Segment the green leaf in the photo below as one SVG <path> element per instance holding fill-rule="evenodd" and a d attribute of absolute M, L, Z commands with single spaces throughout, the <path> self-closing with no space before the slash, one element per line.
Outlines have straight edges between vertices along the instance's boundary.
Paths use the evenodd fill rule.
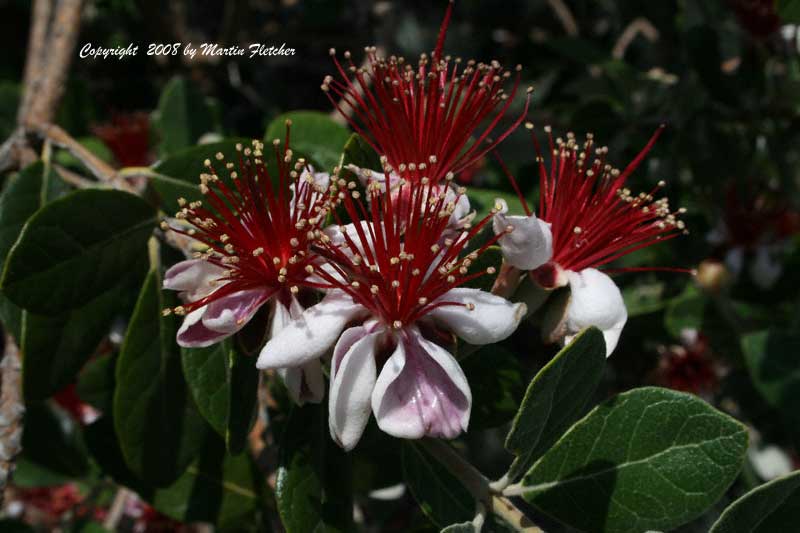
<path fill-rule="evenodd" d="M 680 338 L 681 332 L 685 329 L 701 329 L 708 304 L 706 296 L 690 285 L 684 292 L 668 303 L 665 314 L 664 323 L 667 330 L 673 337 Z"/>
<path fill-rule="evenodd" d="M 456 523 L 471 521 L 475 513 L 475 503 L 469 491 L 443 466 L 420 446 L 410 441 L 405 441 L 402 447 L 402 461 L 405 480 L 413 496 L 427 517 L 437 526 L 441 528 Z"/>
<path fill-rule="evenodd" d="M 128 288 L 126 284 L 112 288 L 81 307 L 53 316 L 42 316 L 25 311 L 22 315 L 20 350 L 23 356 L 23 390 L 26 403 L 43 400 L 51 396 L 67 385 L 74 382 L 77 375 L 88 359 L 92 356 L 100 342 L 108 334 L 111 324 L 125 302 Z"/>
<path fill-rule="evenodd" d="M 517 195 L 509 192 L 491 189 L 482 189 L 470 186 L 467 190 L 467 195 L 470 201 L 471 208 L 476 211 L 476 220 L 480 220 L 490 214 L 491 210 L 493 209 L 498 198 L 505 200 L 509 208 L 509 214 L 514 215 L 525 215 L 524 210 Z"/>
<path fill-rule="evenodd" d="M 521 365 L 514 354 L 500 345 L 484 346 L 461 363 L 469 383 L 473 398 L 470 422 L 470 430 L 498 427 L 508 422 L 514 417 L 524 393 L 524 384 Z"/>
<path fill-rule="evenodd" d="M 105 414 L 84 428 L 84 435 L 89 452 L 104 474 L 109 476 L 117 483 L 123 485 L 136 491 L 142 498 L 149 499 L 152 495 L 153 489 L 142 482 L 131 470 L 126 463 L 120 448 L 120 442 L 115 432 L 113 414 Z"/>
<path fill-rule="evenodd" d="M 512 480 L 525 473 L 530 467 L 567 429 L 584 412 L 600 381 L 605 367 L 606 352 L 603 334 L 597 328 L 589 328 L 580 334 L 567 346 L 560 351 L 534 378 L 529 385 L 506 440 L 506 448 L 517 456 L 507 474 Z"/>
<path fill-rule="evenodd" d="M 303 533 L 313 531 L 338 532 L 351 531 L 352 509 L 352 489 L 349 457 L 329 438 L 325 406 L 308 405 L 293 408 L 281 441 L 276 486 L 276 495 L 279 514 L 287 533 Z"/>
<path fill-rule="evenodd" d="M 174 77 L 164 88 L 160 97 L 154 124 L 161 137 L 159 148 L 159 153 L 163 155 L 169 155 L 189 146 L 193 146 L 202 135 L 213 130 L 213 116 L 211 107 L 207 104 L 205 98 L 193 84 L 180 77 Z"/>
<path fill-rule="evenodd" d="M 75 192 L 48 204 L 34 214 L 25 225 L 18 240 L 9 253 L 0 283 L 0 287 L 8 298 L 19 306 L 32 312 L 52 315 L 80 307 L 139 272 L 145 253 L 145 244 L 155 224 L 155 213 L 147 203 L 134 195 L 120 191 L 87 189 Z"/>
<path fill-rule="evenodd" d="M 379 156 L 369 144 L 357 133 L 352 133 L 344 146 L 344 151 L 343 166 L 351 164 L 363 169 L 380 170 L 382 169 Z"/>
<path fill-rule="evenodd" d="M 742 347 L 747 368 L 755 387 L 770 406 L 780 413 L 788 430 L 798 445 L 800 443 L 800 368 L 797 364 L 797 356 L 800 351 L 800 334 L 770 330 L 746 335 L 742 340 Z"/>
<path fill-rule="evenodd" d="M 115 353 L 103 355 L 87 363 L 80 373 L 76 387 L 76 392 L 81 399 L 103 413 L 111 413 L 113 409 L 113 397 L 115 385 L 115 368 L 118 355 Z"/>
<path fill-rule="evenodd" d="M 191 349 L 181 349 L 184 375 L 199 411 L 209 423 L 225 440 L 231 453 L 240 453 L 244 448 L 249 430 L 254 419 L 257 399 L 258 371 L 255 366 L 255 360 L 242 355 L 236 350 L 233 341 L 229 339 L 207 348 Z"/>
<path fill-rule="evenodd" d="M 661 310 L 667 305 L 668 301 L 664 297 L 665 284 L 661 282 L 637 284 L 624 288 L 622 292 L 629 319 L 630 318 L 653 313 Z"/>
<path fill-rule="evenodd" d="M 781 20 L 782 24 L 796 24 L 800 23 L 800 0 L 777 0 L 777 4 L 778 14 Z"/>
<path fill-rule="evenodd" d="M 533 466 L 521 483 L 522 497 L 540 510 L 575 528 L 587 531 L 622 532 L 672 529 L 697 517 L 718 500 L 736 478 L 743 462 L 748 440 L 746 427 L 694 396 L 665 389 L 647 387 L 624 393 L 600 405 L 578 422 L 546 453 Z"/>
<path fill-rule="evenodd" d="M 159 511 L 176 520 L 183 522 L 210 522 L 216 524 L 219 529 L 241 531 L 243 525 L 252 522 L 252 517 L 259 505 L 260 498 L 257 483 L 264 482 L 256 478 L 250 458 L 247 454 L 233 456 L 225 453 L 225 445 L 219 437 L 210 433 L 204 445 L 197 462 L 189 466 L 184 474 L 170 487 L 156 491 L 152 499 L 154 507 Z"/>
<path fill-rule="evenodd" d="M 54 316 L 43 316 L 24 311 L 3 297 L 0 297 L 0 316 L 18 340 L 23 356 L 23 390 L 27 403 L 47 398 L 66 385 L 74 381 L 75 376 L 108 330 L 116 312 L 120 310 L 125 302 L 125 286 L 119 285 L 101 294 L 83 306 Z M 66 191 L 67 187 L 52 170 L 40 162 L 27 167 L 9 183 L 0 197 L 0 258 L 4 258 L 21 231 L 24 224 L 40 207 Z"/>
<path fill-rule="evenodd" d="M 57 408 L 52 408 L 45 404 L 36 404 L 26 408 L 22 441 L 25 458 L 54 472 L 72 477 L 82 477 L 88 473 L 89 467 L 87 453 L 78 425 L 66 412 Z"/>
<path fill-rule="evenodd" d="M 178 199 L 182 197 L 189 201 L 201 200 L 202 196 L 199 189 L 200 179 L 200 174 L 206 172 L 204 162 L 207 158 L 215 162 L 215 154 L 220 152 L 231 158 L 235 153 L 235 144 L 240 143 L 246 144 L 246 139 L 232 138 L 219 142 L 190 147 L 176 152 L 165 158 L 152 167 L 153 174 L 149 178 L 149 183 L 157 198 L 158 205 L 165 211 L 171 214 L 178 210 Z"/>
<path fill-rule="evenodd" d="M 193 404 L 182 374 L 180 350 L 176 342 L 177 316 L 162 316 L 162 309 L 168 306 L 161 288 L 161 278 L 157 271 L 152 270 L 148 275 L 136 304 L 120 353 L 116 368 L 116 387 L 113 403 L 113 413 L 116 430 L 124 457 L 131 470 L 145 482 L 158 486 L 166 486 L 175 481 L 195 458 L 209 429 Z"/>
<path fill-rule="evenodd" d="M 344 149 L 350 138 L 350 134 L 346 128 L 331 119 L 328 114 L 315 111 L 293 111 L 278 116 L 268 124 L 264 139 L 268 146 L 276 138 L 284 142 L 286 128 L 285 123 L 287 119 L 291 119 L 290 147 L 296 155 L 304 156 L 318 168 L 314 170 L 329 172 L 339 163 Z"/>
<path fill-rule="evenodd" d="M 796 531 L 800 528 L 800 470 L 792 473 L 755 488 L 731 504 L 722 514 L 712 527 L 708 533 L 766 533 Z"/>

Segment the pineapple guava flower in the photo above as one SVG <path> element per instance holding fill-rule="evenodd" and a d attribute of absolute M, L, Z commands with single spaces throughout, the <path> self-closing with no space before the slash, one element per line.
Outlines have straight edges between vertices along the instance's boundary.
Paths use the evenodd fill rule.
<path fill-rule="evenodd" d="M 261 352 L 257 365 L 260 369 L 303 365 L 324 355 L 333 347 L 329 403 L 329 422 L 332 438 L 347 450 L 356 446 L 372 412 L 380 428 L 393 436 L 412 439 L 428 436 L 453 438 L 468 427 L 472 397 L 468 382 L 456 359 L 443 346 L 456 335 L 472 345 L 502 341 L 514 331 L 525 311 L 525 304 L 513 304 L 504 299 L 478 289 L 462 286 L 487 271 L 472 272 L 470 266 L 495 239 L 468 253 L 467 244 L 490 220 L 490 215 L 471 227 L 448 231 L 449 220 L 458 202 L 427 181 L 400 179 L 397 195 L 383 193 L 378 180 L 367 185 L 368 203 L 362 203 L 358 190 L 342 196 L 342 203 L 352 222 L 329 234 L 329 239 L 314 242 L 319 254 L 328 258 L 330 269 L 315 268 L 315 273 L 331 285 L 326 297 L 272 337 Z"/>
<path fill-rule="evenodd" d="M 476 162 L 510 134 L 524 119 L 528 107 L 529 96 L 522 112 L 507 129 L 490 140 L 489 137 L 509 109 L 519 87 L 521 66 L 516 67 L 517 74 L 509 95 L 506 91 L 507 80 L 513 75 L 496 61 L 481 64 L 469 59 L 463 66 L 461 59 L 443 55 L 443 47 L 453 6 L 451 1 L 440 28 L 435 49 L 431 56 L 422 53 L 416 66 L 397 56 L 379 57 L 375 47 L 366 47 L 367 67 L 359 68 L 353 63 L 350 51 L 345 51 L 346 66 L 339 63 L 334 49 L 330 49 L 339 77 L 326 76 L 321 87 L 335 107 L 384 160 L 393 169 L 410 181 L 425 176 L 435 185 L 449 173 L 457 173 Z M 478 127 L 488 121 L 484 129 Z"/>
<path fill-rule="evenodd" d="M 177 336 L 178 344 L 185 347 L 204 347 L 217 343 L 240 330 L 264 304 L 270 303 L 272 319 L 270 331 L 273 335 L 303 311 L 296 297 L 302 288 L 317 288 L 321 285 L 309 272 L 321 259 L 311 251 L 311 244 L 323 235 L 320 229 L 333 204 L 336 187 L 325 173 L 314 173 L 301 158 L 292 166 L 292 152 L 288 148 L 280 154 L 278 139 L 273 143 L 277 162 L 277 176 L 271 176 L 262 160 L 263 143 L 254 140 L 251 147 L 236 146 L 239 157 L 238 163 L 226 162 L 223 153 L 216 153 L 217 162 L 205 161 L 207 172 L 201 175 L 200 188 L 204 201 L 188 202 L 180 199 L 181 209 L 175 217 L 188 225 L 162 224 L 163 229 L 178 233 L 205 245 L 205 252 L 194 252 L 194 258 L 178 263 L 166 271 L 163 288 L 179 291 L 183 304 L 164 312 L 185 315 Z M 279 371 L 296 402 L 320 401 L 325 391 L 319 361 L 308 361 L 306 365 Z M 224 178 L 215 167 L 215 163 L 226 172 Z M 287 123 L 286 146 L 289 142 L 289 128 Z"/>
<path fill-rule="evenodd" d="M 708 242 L 716 247 L 715 256 L 723 260 L 728 270 L 737 278 L 747 265 L 751 279 L 755 285 L 764 290 L 772 288 L 781 276 L 783 269 L 780 259 L 789 247 L 792 236 L 800 232 L 800 214 L 791 210 L 785 200 L 773 193 L 763 191 L 764 187 L 752 180 L 742 185 L 733 183 L 728 186 L 723 211 L 718 224 L 707 236 Z"/>
<path fill-rule="evenodd" d="M 532 279 L 546 290 L 569 286 L 569 293 L 563 293 L 549 307 L 543 330 L 544 340 L 568 342 L 583 328 L 594 325 L 603 331 L 608 356 L 614 351 L 627 318 L 627 312 L 620 290 L 608 275 L 597 268 L 634 251 L 685 233 L 684 223 L 676 217 L 685 210 L 671 211 L 666 198 L 654 199 L 654 193 L 665 184 L 661 181 L 653 191 L 633 196 L 625 183 L 652 147 L 664 127 L 659 129 L 646 146 L 622 172 L 606 162 L 607 147 L 597 148 L 590 133 L 582 146 L 570 132 L 565 139 L 553 140 L 550 128 L 546 127 L 552 160 L 548 171 L 536 137 L 532 135 L 539 157 L 540 200 L 538 218 L 528 207 L 523 196 L 519 195 L 527 216 L 508 216 L 506 203 L 499 199 L 493 225 L 506 263 L 516 269 L 529 272 Z M 520 191 L 512 175 L 506 172 L 515 190 Z M 533 129 L 529 122 L 525 128 Z M 621 271 L 638 269 L 616 269 Z"/>

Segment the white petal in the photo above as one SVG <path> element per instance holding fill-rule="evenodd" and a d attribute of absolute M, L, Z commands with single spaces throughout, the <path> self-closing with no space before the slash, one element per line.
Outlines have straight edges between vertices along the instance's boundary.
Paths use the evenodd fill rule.
<path fill-rule="evenodd" d="M 627 320 L 627 311 L 620 291 L 609 276 L 593 268 L 587 268 L 578 273 L 567 271 L 570 288 L 570 299 L 567 309 L 565 343 L 570 342 L 574 336 L 586 327 L 595 326 L 603 332 L 606 346 L 606 355 L 610 356 L 617 344 L 622 330 Z"/>
<path fill-rule="evenodd" d="M 468 427 L 472 398 L 468 383 L 457 361 L 444 349 L 421 336 L 418 329 L 412 327 L 404 331 L 393 354 L 385 364 L 376 382 L 372 397 L 372 408 L 379 426 L 384 431 L 395 437 L 413 439 L 425 436 L 445 438 L 454 438 Z"/>
<path fill-rule="evenodd" d="M 527 217 L 523 216 L 506 216 L 507 205 L 502 199 L 495 200 L 503 208 L 493 216 L 493 227 L 496 235 L 503 234 L 498 240 L 505 260 L 512 266 L 521 270 L 533 270 L 548 262 L 552 257 L 553 251 L 550 224 L 539 219 L 533 214 Z M 509 233 L 505 233 L 509 227 L 513 230 Z"/>
<path fill-rule="evenodd" d="M 284 382 L 290 397 L 296 404 L 301 406 L 307 403 L 320 403 L 324 397 L 324 392 L 325 386 L 320 359 L 314 359 L 300 367 L 277 368 L 277 372 Z"/>
<path fill-rule="evenodd" d="M 203 325 L 212 330 L 227 333 L 233 333 L 241 329 L 267 300 L 275 293 L 271 290 L 261 288 L 259 289 L 249 289 L 235 292 L 215 300 L 207 306 L 207 310 L 202 319 Z"/>
<path fill-rule="evenodd" d="M 335 349 L 337 362 L 336 370 L 332 372 L 330 387 L 329 412 L 329 426 L 331 437 L 343 448 L 349 451 L 357 444 L 369 420 L 370 412 L 370 401 L 376 378 L 376 347 L 384 331 L 380 330 L 369 334 L 364 327 L 356 327 L 345 331 Z"/>
<path fill-rule="evenodd" d="M 782 264 L 776 257 L 775 250 L 767 246 L 761 245 L 756 248 L 754 260 L 750 263 L 750 274 L 753 281 L 757 286 L 763 290 L 769 289 L 777 282 L 781 275 L 782 271 Z"/>
<path fill-rule="evenodd" d="M 205 296 L 221 285 L 213 285 L 214 281 L 223 277 L 226 271 L 220 267 L 202 259 L 193 259 L 179 262 L 168 269 L 164 275 L 163 286 L 166 289 L 198 294 L 191 294 L 191 299 L 198 299 Z"/>
<path fill-rule="evenodd" d="M 355 302 L 343 291 L 329 291 L 321 302 L 307 309 L 296 319 L 291 321 L 276 335 L 269 340 L 260 353 L 256 366 L 261 369 L 298 366 L 325 354 L 334 344 L 347 324 L 366 312 L 365 308 Z"/>
<path fill-rule="evenodd" d="M 526 307 L 524 303 L 512 303 L 503 298 L 475 288 L 456 288 L 449 291 L 440 297 L 436 302 L 453 302 L 460 305 L 443 305 L 432 310 L 428 315 L 438 322 L 443 324 L 454 333 L 471 344 L 486 344 L 498 342 L 505 339 L 513 333 L 526 312 Z M 468 308 L 475 306 L 472 310 Z"/>
<path fill-rule="evenodd" d="M 202 322 L 203 316 L 207 309 L 207 306 L 203 306 L 189 313 L 185 316 L 182 324 L 177 333 L 177 342 L 181 347 L 194 348 L 206 347 L 216 343 L 231 335 L 233 333 L 220 332 L 212 330 L 204 326 Z"/>

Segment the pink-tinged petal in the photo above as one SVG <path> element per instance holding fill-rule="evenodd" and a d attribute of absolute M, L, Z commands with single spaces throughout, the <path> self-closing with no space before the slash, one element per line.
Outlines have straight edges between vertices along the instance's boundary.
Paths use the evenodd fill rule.
<path fill-rule="evenodd" d="M 267 300 L 275 293 L 271 290 L 261 288 L 259 289 L 249 289 L 232 293 L 215 300 L 207 306 L 207 310 L 202 319 L 203 324 L 206 328 L 223 333 L 233 333 L 241 329 Z"/>
<path fill-rule="evenodd" d="M 298 318 L 291 321 L 277 334 L 270 339 L 261 351 L 256 366 L 261 369 L 299 366 L 313 359 L 323 356 L 334 344 L 347 324 L 366 312 L 365 307 L 355 303 L 345 292 L 334 290 L 329 292 L 321 302 L 305 310 Z"/>
<path fill-rule="evenodd" d="M 454 438 L 468 427 L 472 397 L 466 378 L 458 363 L 446 350 L 422 337 L 417 328 L 407 328 L 400 338 L 397 347 L 381 371 L 372 394 L 372 408 L 380 428 L 388 434 L 401 438 L 416 439 L 425 436 L 447 438 Z"/>
<path fill-rule="evenodd" d="M 185 316 L 182 324 L 177 333 L 177 342 L 181 347 L 194 348 L 206 347 L 219 342 L 230 335 L 232 333 L 220 332 L 209 329 L 203 325 L 202 320 L 203 316 L 207 309 L 207 306 L 203 306 L 189 313 Z"/>
<path fill-rule="evenodd" d="M 337 362 L 335 371 L 332 370 L 329 404 L 329 426 L 331 437 L 343 448 L 348 451 L 357 444 L 368 422 L 371 410 L 371 398 L 376 379 L 376 350 L 380 338 L 384 333 L 383 329 L 367 334 L 367 328 L 357 327 L 345 331 L 335 349 Z"/>
<path fill-rule="evenodd" d="M 164 276 L 163 285 L 165 289 L 188 292 L 195 292 L 199 290 L 209 292 L 214 288 L 213 282 L 224 276 L 227 271 L 203 259 L 193 259 L 179 262 L 174 265 L 167 270 Z"/>
<path fill-rule="evenodd" d="M 493 227 L 496 235 L 503 234 L 498 240 L 505 260 L 512 266 L 521 270 L 533 270 L 545 264 L 553 257 L 553 241 L 549 223 L 539 219 L 533 214 L 529 216 L 510 216 L 506 215 L 508 208 L 505 200 L 497 199 L 497 204 L 502 208 L 493 216 Z"/>
<path fill-rule="evenodd" d="M 456 288 L 449 291 L 440 297 L 436 303 L 444 302 L 455 303 L 459 305 L 443 305 L 435 308 L 428 315 L 438 322 L 469 343 L 479 345 L 498 342 L 510 336 L 516 329 L 526 312 L 526 307 L 524 303 L 512 303 L 502 297 L 474 288 Z"/>
<path fill-rule="evenodd" d="M 284 382 L 290 397 L 296 404 L 301 406 L 307 403 L 320 403 L 324 397 L 325 387 L 320 359 L 314 359 L 299 367 L 283 368 L 277 369 L 277 372 Z"/>
<path fill-rule="evenodd" d="M 583 329 L 590 326 L 594 326 L 601 330 L 605 339 L 607 357 L 611 355 L 617 344 L 622 330 L 627 320 L 627 312 L 621 292 L 609 276 L 593 268 L 589 268 L 577 273 L 571 271 L 567 272 L 570 288 L 570 299 L 567 307 L 565 344 L 569 342 Z"/>

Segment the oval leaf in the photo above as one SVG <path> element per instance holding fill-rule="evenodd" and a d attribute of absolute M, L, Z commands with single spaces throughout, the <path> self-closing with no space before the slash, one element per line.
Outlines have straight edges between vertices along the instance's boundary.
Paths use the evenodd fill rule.
<path fill-rule="evenodd" d="M 166 486 L 175 481 L 196 457 L 209 429 L 197 411 L 188 392 L 182 373 L 179 347 L 176 343 L 177 318 L 173 316 L 162 317 L 162 311 L 167 305 L 163 299 L 160 276 L 152 270 L 146 279 L 135 308 L 122 346 L 116 368 L 116 387 L 113 401 L 115 426 L 121 449 L 130 469 L 141 479 L 156 486 Z"/>
<path fill-rule="evenodd" d="M 340 161 L 345 146 L 348 142 L 350 134 L 345 127 L 332 120 L 328 114 L 315 111 L 293 111 L 278 116 L 268 125 L 265 135 L 265 143 L 270 144 L 276 138 L 284 142 L 286 128 L 285 123 L 288 118 L 292 121 L 290 139 L 290 146 L 296 155 L 302 155 L 318 167 L 314 170 L 330 172 Z"/>
<path fill-rule="evenodd" d="M 136 265 L 142 265 L 146 255 L 145 244 L 156 222 L 155 212 L 146 202 L 134 195 L 120 191 L 88 189 L 74 192 L 47 205 L 30 218 L 8 256 L 0 285 L 5 295 L 17 305 L 32 312 L 52 315 L 80 307 L 127 279 L 134 273 L 142 272 Z"/>
<path fill-rule="evenodd" d="M 522 475 L 566 430 L 585 410 L 602 377 L 606 359 L 604 337 L 597 328 L 590 328 L 580 334 L 554 357 L 534 378 L 529 385 L 506 440 L 506 448 L 517 456 L 508 473 L 509 478 L 515 479 Z"/>
<path fill-rule="evenodd" d="M 795 531 L 800 529 L 800 470 L 792 473 L 755 488 L 737 500 L 726 509 L 708 533 L 766 533 Z"/>
<path fill-rule="evenodd" d="M 238 353 L 230 339 L 210 347 L 198 349 L 181 349 L 182 361 L 185 378 L 199 411 L 209 423 L 226 441 L 229 451 L 236 454 L 243 450 L 249 430 L 254 419 L 257 399 L 258 371 L 255 366 L 255 361 Z"/>
<path fill-rule="evenodd" d="M 168 213 L 174 213 L 178 208 L 178 199 L 182 197 L 189 201 L 194 201 L 202 199 L 199 187 L 200 182 L 199 175 L 207 170 L 203 165 L 206 159 L 215 160 L 215 154 L 221 152 L 230 158 L 235 152 L 235 144 L 240 143 L 246 144 L 246 139 L 234 138 L 219 142 L 190 147 L 177 152 L 157 163 L 152 168 L 153 174 L 149 176 L 149 183 L 158 197 L 158 204 Z"/>
<path fill-rule="evenodd" d="M 287 533 L 304 533 L 312 531 L 342 532 L 351 530 L 352 510 L 352 497 L 349 458 L 329 437 L 325 406 L 309 405 L 302 407 L 294 407 L 290 413 L 288 422 L 281 441 L 276 487 L 276 495 L 279 514 Z"/>
<path fill-rule="evenodd" d="M 194 145 L 201 136 L 213 129 L 212 111 L 205 98 L 194 85 L 180 77 L 174 77 L 164 88 L 160 97 L 156 116 L 155 125 L 161 136 L 161 142 L 158 149 L 161 154 L 171 154 L 186 147 Z"/>
<path fill-rule="evenodd" d="M 800 388 L 800 368 L 797 364 L 797 355 L 800 350 L 800 335 L 793 332 L 784 332 L 775 330 L 752 333 L 742 338 L 742 348 L 746 365 L 754 385 L 767 404 L 779 412 L 785 423 L 785 427 L 796 443 L 800 446 L 800 396 L 796 393 Z"/>
<path fill-rule="evenodd" d="M 600 405 L 572 427 L 531 469 L 522 481 L 523 498 L 544 512 L 573 527 L 587 531 L 622 532 L 671 529 L 700 515 L 720 497 L 735 479 L 743 462 L 747 446 L 747 430 L 743 425 L 694 396 L 660 388 L 641 388 L 620 395 Z"/>

